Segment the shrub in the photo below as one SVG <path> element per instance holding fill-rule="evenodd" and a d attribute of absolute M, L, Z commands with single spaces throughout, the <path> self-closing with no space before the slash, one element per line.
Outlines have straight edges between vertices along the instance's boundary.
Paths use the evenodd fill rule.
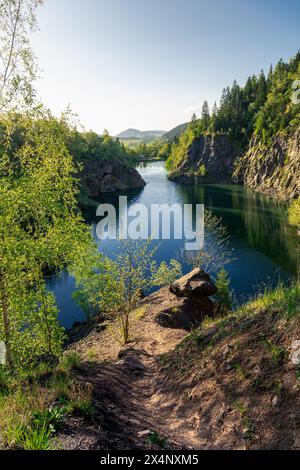
<path fill-rule="evenodd" d="M 300 196 L 297 200 L 293 201 L 289 209 L 289 223 L 292 225 L 300 227 Z"/>
<path fill-rule="evenodd" d="M 68 371 L 70 371 L 74 369 L 78 369 L 81 365 L 82 360 L 80 354 L 74 351 L 72 351 L 63 355 L 60 361 L 59 365 L 61 370 Z"/>
<path fill-rule="evenodd" d="M 201 164 L 198 170 L 198 176 L 203 177 L 205 177 L 207 174 L 207 170 L 204 164 Z"/>
<path fill-rule="evenodd" d="M 27 430 L 23 431 L 22 440 L 22 446 L 24 450 L 51 450 L 51 443 L 52 431 L 45 423 L 41 426 L 35 425 Z"/>
<path fill-rule="evenodd" d="M 218 289 L 216 296 L 221 311 L 226 312 L 232 307 L 232 292 L 230 288 L 230 280 L 226 271 L 223 267 L 217 275 L 216 282 L 216 286 Z"/>

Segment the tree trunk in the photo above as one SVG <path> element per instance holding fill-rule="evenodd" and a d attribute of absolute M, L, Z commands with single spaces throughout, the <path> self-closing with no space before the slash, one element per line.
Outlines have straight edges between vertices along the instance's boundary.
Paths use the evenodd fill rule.
<path fill-rule="evenodd" d="M 11 370 L 13 367 L 13 361 L 11 348 L 10 327 L 9 314 L 8 301 L 5 283 L 5 279 L 4 274 L 2 270 L 0 270 L 0 302 L 2 309 L 3 325 L 4 335 L 4 339 L 6 350 L 6 364 Z"/>
<path fill-rule="evenodd" d="M 126 345 L 129 341 L 129 326 L 130 319 L 129 321 L 129 316 L 126 312 L 121 318 L 121 326 L 122 330 L 123 340 L 124 345 Z"/>

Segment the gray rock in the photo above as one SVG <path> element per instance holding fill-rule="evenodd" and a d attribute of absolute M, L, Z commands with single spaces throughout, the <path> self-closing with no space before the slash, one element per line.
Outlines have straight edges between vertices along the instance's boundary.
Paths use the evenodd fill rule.
<path fill-rule="evenodd" d="M 300 126 L 295 132 L 290 135 L 278 135 L 267 145 L 262 145 L 259 136 L 255 136 L 251 139 L 248 150 L 236 163 L 233 177 L 235 181 L 245 185 L 245 186 L 267 194 L 278 199 L 291 199 L 300 195 L 300 180 L 299 176 L 300 172 Z"/>
<path fill-rule="evenodd" d="M 187 152 L 186 157 L 180 166 L 173 175 L 169 178 L 184 184 L 189 184 L 195 182 L 207 182 L 228 183 L 232 182 L 232 174 L 235 160 L 239 151 L 226 134 L 219 134 L 215 135 L 202 135 L 194 139 Z M 205 166 L 206 174 L 203 178 L 199 173 L 199 167 Z"/>
<path fill-rule="evenodd" d="M 83 162 L 83 168 L 79 176 L 87 191 L 88 197 L 96 197 L 103 193 L 129 189 L 140 188 L 144 187 L 146 183 L 135 168 L 126 165 L 118 161 L 104 162 L 96 158 L 91 158 Z"/>
<path fill-rule="evenodd" d="M 274 396 L 272 400 L 272 406 L 277 406 L 278 402 L 278 396 Z"/>
<path fill-rule="evenodd" d="M 300 340 L 294 340 L 291 345 L 290 360 L 292 364 L 292 365 L 297 366 L 300 364 Z"/>
<path fill-rule="evenodd" d="M 150 430 L 148 428 L 147 430 L 139 431 L 138 433 L 138 437 L 146 437 L 150 434 Z"/>
<path fill-rule="evenodd" d="M 217 292 L 217 288 L 213 282 L 208 274 L 200 268 L 195 268 L 194 270 L 172 283 L 170 287 L 170 292 L 174 294 L 178 297 L 184 297 L 191 298 L 195 300 L 201 298 L 211 296 Z"/>

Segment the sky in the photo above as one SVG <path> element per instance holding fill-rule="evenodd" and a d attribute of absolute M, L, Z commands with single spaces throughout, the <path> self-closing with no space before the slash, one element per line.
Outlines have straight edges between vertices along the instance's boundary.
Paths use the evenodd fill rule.
<path fill-rule="evenodd" d="M 193 112 L 199 113 L 205 98 L 211 105 L 220 99 L 222 88 L 231 84 L 235 78 L 242 86 L 249 75 L 268 69 L 281 58 L 287 60 L 300 49 L 300 0 L 75 0 L 46 0 L 38 13 L 39 31 L 32 36 L 32 44 L 41 72 L 36 86 L 39 98 L 58 116 L 69 105 L 87 131 L 91 129 L 101 134 L 107 128 L 112 136 L 130 127 L 142 130 L 168 130 L 190 119 Z"/>

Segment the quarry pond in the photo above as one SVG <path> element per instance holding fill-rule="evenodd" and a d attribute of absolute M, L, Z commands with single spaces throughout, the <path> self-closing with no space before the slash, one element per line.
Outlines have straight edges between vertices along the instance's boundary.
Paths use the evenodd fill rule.
<path fill-rule="evenodd" d="M 197 203 L 204 204 L 206 209 L 210 209 L 213 214 L 221 218 L 230 236 L 229 243 L 233 253 L 233 260 L 226 267 L 229 273 L 237 301 L 241 303 L 257 291 L 258 285 L 262 290 L 266 285 L 273 286 L 280 280 L 285 283 L 296 273 L 297 241 L 295 230 L 288 225 L 286 207 L 285 203 L 274 201 L 261 194 L 240 186 L 228 185 L 183 185 L 168 180 L 164 161 L 140 163 L 137 169 L 147 184 L 144 188 L 121 193 L 128 196 L 128 204 L 141 203 L 147 206 L 151 204 Z M 74 322 L 85 320 L 85 314 L 71 297 L 75 287 L 74 279 L 65 272 L 59 275 L 52 275 L 47 282 L 49 288 L 55 293 L 60 311 L 60 321 L 65 327 L 70 328 Z M 168 261 L 182 251 L 184 241 L 171 239 L 157 242 L 158 246 L 155 256 L 157 262 Z M 118 251 L 119 245 L 115 240 L 97 241 L 99 247 L 106 255 L 111 256 Z M 85 217 L 95 236 L 98 219 L 96 215 L 96 206 L 85 210 Z M 115 204 L 117 200 L 117 194 L 107 194 L 103 200 Z M 183 264 L 183 270 L 188 271 L 188 266 Z"/>

